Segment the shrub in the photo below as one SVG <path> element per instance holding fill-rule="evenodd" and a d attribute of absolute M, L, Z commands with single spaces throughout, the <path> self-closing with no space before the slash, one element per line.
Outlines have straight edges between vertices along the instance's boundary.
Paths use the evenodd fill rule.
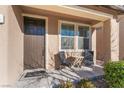
<path fill-rule="evenodd" d="M 58 87 L 63 88 L 73 88 L 73 83 L 69 80 L 65 81 L 67 82 L 61 82 L 61 85 Z"/>
<path fill-rule="evenodd" d="M 92 81 L 84 79 L 80 80 L 77 84 L 77 88 L 95 88 L 95 86 L 92 82 Z"/>
<path fill-rule="evenodd" d="M 104 69 L 105 75 L 105 79 L 109 87 L 118 88 L 122 88 L 123 87 L 124 89 L 124 61 L 120 61 L 116 62 L 109 62 L 105 64 Z"/>

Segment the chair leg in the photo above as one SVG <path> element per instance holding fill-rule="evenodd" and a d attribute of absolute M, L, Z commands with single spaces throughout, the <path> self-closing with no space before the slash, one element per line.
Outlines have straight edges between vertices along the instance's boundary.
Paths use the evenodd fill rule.
<path fill-rule="evenodd" d="M 60 69 L 64 68 L 63 67 L 63 65 L 60 65 Z"/>

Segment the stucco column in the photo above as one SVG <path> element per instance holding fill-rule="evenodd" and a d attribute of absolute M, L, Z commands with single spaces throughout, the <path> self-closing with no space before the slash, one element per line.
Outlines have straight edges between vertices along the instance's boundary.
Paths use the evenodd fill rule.
<path fill-rule="evenodd" d="M 110 39 L 111 45 L 111 60 L 114 61 L 118 61 L 119 59 L 119 22 L 116 21 L 116 19 L 111 19 L 110 22 L 110 27 L 111 25 L 110 29 L 111 27 L 111 32 L 110 37 L 111 35 Z"/>
<path fill-rule="evenodd" d="M 124 42 L 123 44 L 124 38 L 124 15 L 120 15 L 118 16 L 119 26 L 119 58 L 120 60 L 124 60 Z"/>
<path fill-rule="evenodd" d="M 98 28 L 102 28 L 103 26 L 103 22 L 100 22 L 92 26 L 92 45 L 91 43 L 92 47 L 92 51 L 94 52 L 94 58 L 93 56 L 94 64 L 95 65 L 96 65 L 97 57 L 98 53 L 97 55 L 97 49 L 98 51 L 97 46 L 97 41 L 98 43 L 97 38 L 97 30 Z M 102 32 L 101 30 L 100 32 Z M 98 44 L 100 44 L 99 42 Z"/>
<path fill-rule="evenodd" d="M 93 59 L 94 61 L 94 65 L 96 65 L 96 29 L 94 29 L 96 28 L 92 29 L 92 51 L 94 51 L 94 55 Z"/>

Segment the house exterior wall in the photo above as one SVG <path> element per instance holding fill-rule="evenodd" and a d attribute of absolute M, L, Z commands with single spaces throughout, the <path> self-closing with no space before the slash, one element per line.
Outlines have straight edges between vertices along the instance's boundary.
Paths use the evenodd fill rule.
<path fill-rule="evenodd" d="M 8 76 L 7 72 L 8 74 L 8 66 L 7 68 L 8 64 L 8 54 L 7 56 L 8 52 L 8 11 L 7 13 L 8 9 L 8 6 L 0 6 L 0 13 L 4 15 L 6 18 L 5 19 L 5 23 L 0 25 L 0 87 L 1 85 L 5 85 L 9 82 L 7 82 L 8 80 L 7 76 L 8 78 Z"/>
<path fill-rule="evenodd" d="M 114 61 L 118 61 L 119 59 L 119 55 L 120 57 L 119 52 L 120 52 L 119 49 L 119 31 L 120 33 L 119 26 L 119 21 L 118 23 L 117 19 L 114 18 L 110 20 L 110 26 L 111 30 L 110 33 L 111 31 L 110 38 L 112 39 L 110 39 L 111 53 L 110 51 L 111 55 L 111 60 Z"/>
<path fill-rule="evenodd" d="M 110 60 L 111 58 L 111 30 L 110 26 L 111 28 L 110 21 L 111 20 L 108 20 L 104 22 L 103 25 L 103 35 L 102 33 L 103 41 L 103 47 L 102 56 L 104 61 L 106 62 Z M 100 44 L 100 43 L 101 42 L 97 43 Z"/>
<path fill-rule="evenodd" d="M 19 24 L 16 16 L 14 15 L 16 14 L 21 14 L 19 10 L 15 11 L 13 10 L 12 6 L 0 6 L 0 13 L 4 15 L 5 17 L 5 23 L 1 25 L 0 26 L 0 30 L 1 28 L 0 33 L 0 75 L 1 73 L 0 81 L 0 85 L 13 85 L 19 77 L 23 70 L 23 34 Z M 20 15 L 16 15 L 18 16 Z"/>
<path fill-rule="evenodd" d="M 92 51 L 94 51 L 94 55 L 93 60 L 94 60 L 94 64 L 96 64 L 96 29 L 92 27 L 91 31 L 92 29 L 92 36 L 91 34 L 92 38 Z"/>
<path fill-rule="evenodd" d="M 56 65 L 58 61 L 58 57 L 57 54 L 58 56 L 59 47 L 59 43 L 58 28 L 58 19 L 57 18 L 52 16 L 48 16 L 48 42 L 47 40 L 48 46 L 48 58 L 47 56 L 48 62 L 47 60 L 48 64 L 46 64 L 46 68 L 49 69 L 54 69 L 54 68 Z"/>
<path fill-rule="evenodd" d="M 14 84 L 18 79 L 20 75 L 23 71 L 24 63 L 23 61 L 24 57 L 24 44 L 23 40 L 24 42 L 23 36 L 24 38 L 23 31 L 23 24 L 22 11 L 16 6 L 17 7 L 9 6 L 0 6 L 0 13 L 4 15 L 5 17 L 5 23 L 0 25 L 0 75 L 3 77 L 0 77 L 0 85 L 5 85 Z M 61 20 L 81 22 L 80 20 L 76 20 L 76 17 L 75 19 L 67 17 L 64 17 L 60 15 L 54 16 L 47 14 L 43 14 L 43 16 L 49 17 L 48 18 L 48 22 L 47 41 L 44 41 L 48 43 L 47 48 L 48 48 L 47 55 L 46 68 L 49 69 L 53 69 L 58 67 L 59 63 L 60 59 L 59 61 L 59 25 L 58 21 Z M 112 30 L 115 31 L 118 29 L 114 30 L 114 27 L 118 28 L 116 22 L 114 21 L 108 20 L 104 22 L 103 23 L 103 30 L 99 32 L 99 31 L 95 33 L 96 41 L 96 58 L 101 59 L 105 58 L 103 59 L 106 61 L 107 61 L 112 58 L 114 58 L 115 57 L 110 55 L 113 54 L 117 53 L 115 51 L 114 53 L 110 50 L 113 48 L 114 44 L 110 44 L 112 43 L 111 39 L 112 40 L 111 36 L 112 34 Z M 123 38 L 123 34 L 122 36 L 123 31 L 121 29 L 120 34 L 121 37 L 118 38 L 122 39 Z M 123 44 L 121 44 L 120 47 L 121 47 L 120 50 L 123 51 Z M 122 23 L 120 26 L 120 29 L 123 28 Z M 120 51 L 120 55 L 123 55 L 122 51 L 121 53 Z M 119 56 L 122 58 L 123 58 L 123 56 Z M 40 15 L 42 16 L 42 14 L 38 14 Z M 115 33 L 114 33 L 115 35 L 117 34 Z M 119 41 L 122 42 L 122 40 Z M 72 54 L 67 54 L 70 55 Z M 111 26 L 112 24 L 112 28 Z"/>
<path fill-rule="evenodd" d="M 21 10 L 17 7 L 15 7 L 9 6 L 8 13 L 9 17 L 8 15 L 9 19 L 8 17 L 8 27 L 9 25 L 8 30 L 8 82 L 9 84 L 13 84 L 17 82 L 14 82 L 18 80 L 20 75 L 23 71 L 23 35 L 22 26 L 21 22 L 23 21 L 21 14 Z"/>
<path fill-rule="evenodd" d="M 123 43 L 124 39 L 123 41 L 124 37 L 124 15 L 119 22 L 119 58 L 120 60 L 124 60 L 124 41 Z"/>
<path fill-rule="evenodd" d="M 103 50 L 104 52 L 103 43 L 103 27 L 99 28 L 96 28 L 96 59 L 99 60 L 103 60 Z M 101 53 L 101 51 L 102 51 L 102 52 Z"/>
<path fill-rule="evenodd" d="M 104 24 L 101 26 L 95 27 L 94 31 L 93 29 L 92 39 L 93 51 L 95 51 L 95 59 L 97 60 L 101 60 L 106 62 L 107 61 L 111 59 L 111 56 L 110 51 L 111 53 L 110 46 L 110 38 L 111 40 L 110 35 L 111 31 L 110 24 L 110 20 L 108 20 L 102 23 Z"/>
<path fill-rule="evenodd" d="M 102 60 L 106 62 L 110 60 L 114 61 L 118 61 L 120 56 L 121 58 L 123 55 L 122 50 L 123 52 L 123 45 L 122 43 L 120 49 L 119 46 L 119 42 L 122 42 L 123 38 L 122 40 L 123 34 L 122 29 L 123 27 L 121 23 L 120 26 L 120 30 L 119 27 L 119 22 L 117 22 L 117 19 L 111 18 L 111 19 L 104 22 L 103 25 L 103 30 L 99 31 L 96 31 L 96 59 L 98 59 Z M 119 34 L 119 33 L 121 33 L 120 37 Z"/>

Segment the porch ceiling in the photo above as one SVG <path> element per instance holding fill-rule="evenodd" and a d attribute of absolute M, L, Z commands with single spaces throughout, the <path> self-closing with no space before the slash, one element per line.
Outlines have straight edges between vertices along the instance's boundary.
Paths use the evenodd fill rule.
<path fill-rule="evenodd" d="M 104 21 L 110 18 L 110 16 L 104 14 L 100 14 L 100 12 L 96 12 L 92 11 L 82 8 L 80 8 L 76 6 L 68 6 L 52 5 L 23 5 L 25 6 L 21 6 L 21 7 L 24 13 L 25 12 L 33 12 L 34 8 L 35 10 L 36 8 L 39 13 L 42 9 L 42 13 L 50 14 L 58 16 L 59 15 L 60 17 L 60 14 L 63 16 L 75 18 L 80 20 L 88 22 L 92 24 L 97 23 L 101 21 Z M 36 10 L 35 11 L 36 13 Z"/>
<path fill-rule="evenodd" d="M 81 17 L 73 15 L 66 14 L 62 13 L 55 12 L 42 9 L 34 8 L 26 6 L 20 6 L 21 9 L 23 13 L 33 14 L 36 15 L 40 15 L 48 17 L 51 16 L 55 16 L 55 18 L 62 20 L 64 20 L 78 22 L 87 24 L 92 25 L 99 23 L 100 21 L 92 19 Z"/>

